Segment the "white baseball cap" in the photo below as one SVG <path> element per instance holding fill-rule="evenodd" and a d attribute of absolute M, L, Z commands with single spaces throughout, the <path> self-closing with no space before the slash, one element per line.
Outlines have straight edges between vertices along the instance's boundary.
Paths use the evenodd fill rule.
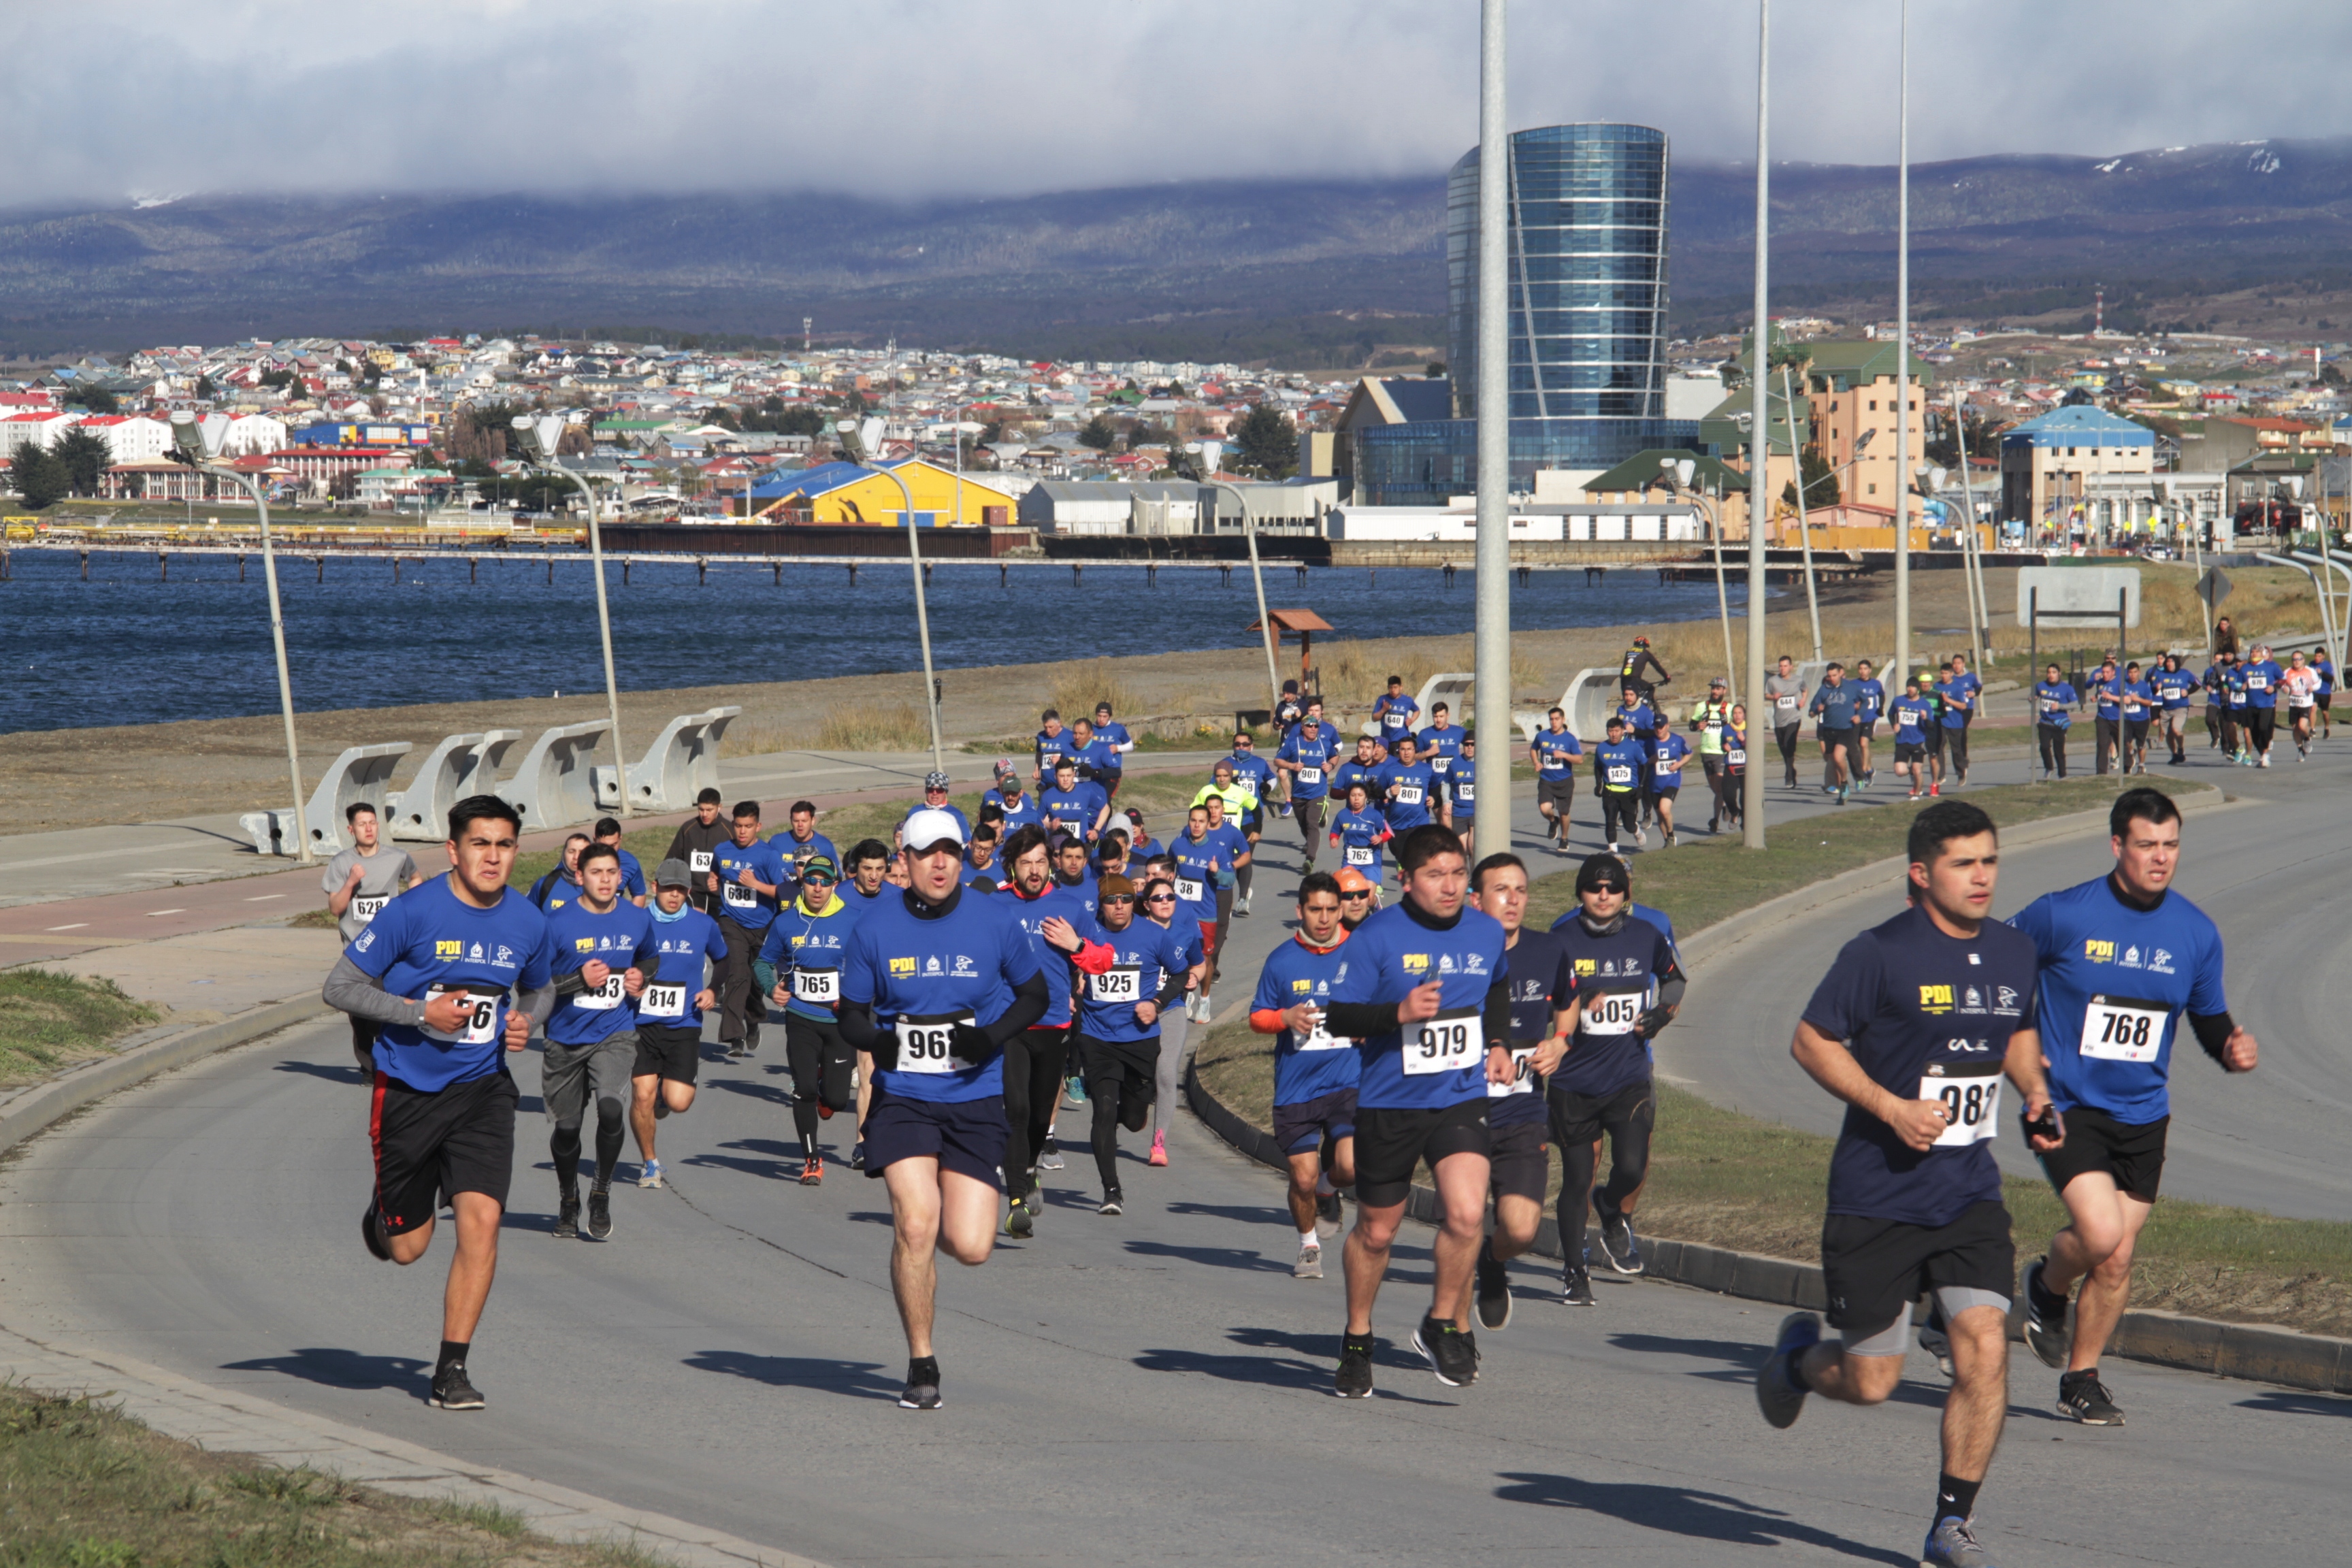
<path fill-rule="evenodd" d="M 926 808 L 912 813 L 906 820 L 901 830 L 901 841 L 909 851 L 920 853 L 945 842 L 960 849 L 965 846 L 964 829 L 953 815 L 945 810 Z"/>

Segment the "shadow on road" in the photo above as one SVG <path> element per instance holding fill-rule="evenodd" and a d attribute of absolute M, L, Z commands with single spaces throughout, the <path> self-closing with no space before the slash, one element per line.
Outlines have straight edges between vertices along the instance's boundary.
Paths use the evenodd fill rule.
<path fill-rule="evenodd" d="M 1312 1333 L 1245 1326 L 1229 1330 L 1226 1336 L 1234 1344 L 1250 1350 L 1287 1352 L 1280 1356 L 1223 1354 L 1192 1350 L 1159 1349 L 1137 1354 L 1134 1364 L 1144 1370 L 1198 1373 L 1228 1381 L 1329 1394 L 1337 1362 L 1339 1337 L 1334 1332 Z M 1382 1340 L 1375 1363 L 1392 1372 L 1427 1373 L 1427 1363 L 1402 1343 Z M 1384 1385 L 1375 1389 L 1376 1397 L 1434 1405 L 1451 1405 L 1453 1401 L 1415 1397 Z"/>
<path fill-rule="evenodd" d="M 767 1356 L 731 1351 L 704 1351 L 684 1358 L 684 1364 L 694 1370 L 729 1374 L 774 1386 L 815 1389 L 859 1398 L 896 1400 L 901 1390 L 898 1383 L 887 1377 L 880 1363 L 801 1357 Z"/>
<path fill-rule="evenodd" d="M 372 1075 L 362 1073 L 353 1063 L 335 1064 L 287 1059 L 277 1063 L 273 1070 L 290 1073 L 299 1073 L 331 1081 L 358 1086 L 371 1082 Z"/>
<path fill-rule="evenodd" d="M 330 1387 L 354 1390 L 389 1389 L 415 1394 L 420 1399 L 429 1393 L 431 1364 L 412 1357 L 373 1355 L 335 1347 L 305 1347 L 283 1355 L 224 1364 L 223 1370 L 270 1372 Z"/>
<path fill-rule="evenodd" d="M 1289 1219 L 1286 1208 L 1272 1205 L 1252 1206 L 1181 1202 L 1168 1205 L 1167 1213 L 1177 1215 L 1193 1215 L 1231 1220 L 1252 1224 L 1270 1224 Z"/>
<path fill-rule="evenodd" d="M 789 1106 L 793 1097 L 789 1087 L 732 1079 L 712 1078 L 704 1080 L 706 1087 L 769 1101 L 775 1104 Z"/>
<path fill-rule="evenodd" d="M 1834 1552 L 1848 1557 L 1912 1568 L 1917 1554 L 1866 1546 L 1817 1528 L 1794 1522 L 1784 1513 L 1747 1503 L 1730 1496 L 1675 1486 L 1639 1483 L 1604 1484 L 1561 1475 L 1504 1472 L 1499 1479 L 1511 1484 L 1496 1488 L 1496 1496 L 1506 1500 L 1595 1512 L 1647 1529 L 1701 1540 L 1755 1546 L 1801 1544 Z"/>
<path fill-rule="evenodd" d="M 2254 1397 L 2238 1402 L 2238 1407 L 2264 1413 L 2352 1416 L 2352 1399 L 2309 1392 L 2270 1390 Z"/>
<path fill-rule="evenodd" d="M 1702 1339 L 1682 1339 L 1634 1332 L 1612 1333 L 1610 1343 L 1615 1348 L 1636 1353 L 1663 1353 L 1698 1359 L 1712 1359 L 1727 1363 L 1724 1367 L 1693 1372 L 1689 1375 L 1727 1384 L 1748 1384 L 1769 1353 L 1769 1345 Z M 1931 1369 L 1918 1378 L 1908 1378 L 1897 1386 L 1889 1402 L 1940 1411 L 1946 1402 L 1947 1384 Z M 2030 1416 L 2040 1413 L 2032 1408 L 2011 1405 L 2011 1416 Z"/>
<path fill-rule="evenodd" d="M 1290 1273 L 1292 1262 L 1270 1258 L 1253 1249 L 1186 1245 L 1136 1239 L 1126 1243 L 1127 1251 L 1137 1256 L 1180 1259 L 1194 1263 L 1242 1271 Z"/>

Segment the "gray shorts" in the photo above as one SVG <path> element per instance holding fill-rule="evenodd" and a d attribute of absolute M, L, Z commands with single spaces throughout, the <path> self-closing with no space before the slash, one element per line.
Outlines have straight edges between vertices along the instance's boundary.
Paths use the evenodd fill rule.
<path fill-rule="evenodd" d="M 1913 1303 L 1906 1303 L 1902 1314 L 1887 1326 L 1859 1337 L 1852 1331 L 1842 1331 L 1843 1349 L 1845 1354 L 1859 1356 L 1903 1356 L 1908 1350 Z M 2009 1296 L 1971 1287 L 1937 1287 L 1934 1292 L 1947 1324 L 1953 1322 L 1960 1313 L 1975 1306 L 1991 1306 L 2006 1314 L 2011 1303 Z"/>
<path fill-rule="evenodd" d="M 552 1041 L 545 1042 L 541 1073 L 542 1101 L 547 1120 L 565 1128 L 582 1124 L 591 1100 L 613 1099 L 625 1105 L 629 1102 L 638 1040 L 635 1029 L 620 1031 L 604 1040 L 590 1045 L 570 1046 Z"/>

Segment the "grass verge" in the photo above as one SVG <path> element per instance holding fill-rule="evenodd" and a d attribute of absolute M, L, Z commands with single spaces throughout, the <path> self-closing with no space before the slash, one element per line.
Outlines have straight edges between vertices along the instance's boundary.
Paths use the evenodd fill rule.
<path fill-rule="evenodd" d="M 1658 1236 L 1801 1259 L 1816 1257 L 1832 1139 L 1741 1114 L 1662 1082 L 1650 1179 L 1642 1202 L 1643 1228 Z M 2138 1245 L 2134 1306 L 2333 1334 L 2352 1334 L 2352 1223 L 2285 1219 L 2252 1211 L 2166 1199 L 2158 1205 Z M 1685 936 L 1780 895 L 1900 852 L 1915 808 L 1899 801 L 1893 805 L 1807 819 L 1777 830 L 1773 845 L 1759 856 L 1703 837 L 1674 853 L 1638 857 L 1635 879 L 1642 900 L 1668 911 Z M 1244 1118 L 1269 1128 L 1273 1077 L 1272 1042 L 1236 1020 L 1202 1037 L 1195 1061 L 1204 1086 Z M 2120 780 L 2093 778 L 1974 790 L 1964 795 L 2006 826 L 2099 806 L 2118 790 Z M 2063 1208 L 2045 1183 L 2011 1179 L 2005 1184 L 2021 1255 L 2034 1256 L 2063 1219 Z M 1549 925 L 1572 899 L 1572 872 L 1541 875 L 1533 885 L 1529 920 Z"/>
<path fill-rule="evenodd" d="M 660 1560 L 636 1548 L 562 1543 L 527 1534 L 518 1515 L 478 1506 L 412 1501 L 369 1490 L 307 1468 L 279 1469 L 246 1457 L 215 1455 L 153 1433 L 142 1423 L 85 1398 L 68 1399 L 0 1387 L 0 1562 L 65 1568 L 140 1568 L 143 1564 L 232 1564 L 238 1568 L 655 1568 Z"/>
<path fill-rule="evenodd" d="M 0 972 L 0 1084 L 14 1084 L 43 1077 L 61 1065 L 103 1054 L 110 1041 L 160 1016 L 157 1010 L 129 996 L 110 979 L 87 979 L 34 966 Z"/>

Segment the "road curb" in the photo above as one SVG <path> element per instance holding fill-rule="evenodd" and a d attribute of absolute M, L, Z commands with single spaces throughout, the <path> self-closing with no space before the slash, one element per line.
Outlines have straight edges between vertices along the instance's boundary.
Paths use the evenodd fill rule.
<path fill-rule="evenodd" d="M 332 1013 L 314 996 L 295 998 L 249 1009 L 220 1021 L 166 1034 L 118 1053 L 86 1062 L 17 1095 L 0 1107 L 0 1154 L 6 1152 L 81 1108 L 103 1097 L 222 1050 Z"/>

